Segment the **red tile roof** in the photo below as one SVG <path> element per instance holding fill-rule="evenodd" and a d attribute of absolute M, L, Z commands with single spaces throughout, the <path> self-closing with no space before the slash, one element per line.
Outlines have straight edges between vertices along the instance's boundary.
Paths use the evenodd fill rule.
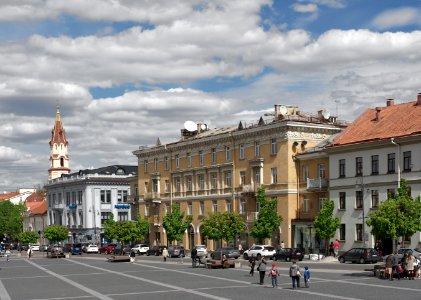
<path fill-rule="evenodd" d="M 27 204 L 29 202 L 35 202 L 39 201 L 37 202 L 43 201 L 45 200 L 45 196 L 43 194 L 36 192 L 34 194 L 33 192 L 30 196 L 29 195 L 26 199 Z"/>
<path fill-rule="evenodd" d="M 17 192 L 9 192 L 11 193 L 1 194 L 0 195 L 0 200 L 8 200 L 13 197 L 19 195 L 19 193 Z"/>
<path fill-rule="evenodd" d="M 52 134 L 50 142 L 50 146 L 51 146 L 55 143 L 59 144 L 62 143 L 67 146 L 68 142 L 66 138 L 65 131 L 62 124 L 59 109 L 57 109 L 56 115 L 55 124 L 52 130 Z"/>
<path fill-rule="evenodd" d="M 336 137 L 331 146 L 333 147 L 351 144 L 361 143 L 392 138 L 421 134 L 421 95 L 418 95 L 418 102 L 416 101 L 395 105 L 392 100 L 388 100 L 388 105 L 385 107 L 369 109 L 358 118 L 341 133 Z"/>
<path fill-rule="evenodd" d="M 47 209 L 48 209 L 46 201 L 42 201 L 38 202 L 34 201 L 35 202 L 26 202 L 27 211 L 28 211 L 30 215 L 43 215 L 47 213 Z"/>

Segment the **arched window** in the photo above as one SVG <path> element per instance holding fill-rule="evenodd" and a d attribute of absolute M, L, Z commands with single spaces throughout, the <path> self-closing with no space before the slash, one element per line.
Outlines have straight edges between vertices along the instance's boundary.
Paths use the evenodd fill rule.
<path fill-rule="evenodd" d="M 62 158 L 64 157 L 60 158 L 60 166 L 63 167 L 64 167 L 64 158 Z"/>

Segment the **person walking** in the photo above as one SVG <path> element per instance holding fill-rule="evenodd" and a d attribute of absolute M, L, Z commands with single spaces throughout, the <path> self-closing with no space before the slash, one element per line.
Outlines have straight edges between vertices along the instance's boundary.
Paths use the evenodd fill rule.
<path fill-rule="evenodd" d="M 388 256 L 385 261 L 385 277 L 388 278 L 388 276 L 390 280 L 393 280 L 392 265 L 392 260 L 394 255 L 392 254 L 388 255 Z"/>
<path fill-rule="evenodd" d="M 338 240 L 339 239 L 336 239 L 333 244 L 333 251 L 334 257 L 337 257 L 338 255 L 339 248 L 340 244 Z"/>
<path fill-rule="evenodd" d="M 256 261 L 255 255 L 253 253 L 249 260 L 249 262 L 250 270 L 249 275 L 253 277 L 254 276 L 254 272 Z"/>
<path fill-rule="evenodd" d="M 131 249 L 130 254 L 130 262 L 133 263 L 135 262 L 136 253 L 135 252 L 133 249 Z"/>
<path fill-rule="evenodd" d="M 273 288 L 278 287 L 277 281 L 277 277 L 280 275 L 278 269 L 277 269 L 275 264 L 272 264 L 272 267 L 268 276 L 271 277 L 272 286 Z"/>
<path fill-rule="evenodd" d="M 193 247 L 192 251 L 191 251 L 192 267 L 194 268 L 196 267 L 197 251 L 196 247 Z"/>
<path fill-rule="evenodd" d="M 400 280 L 400 276 L 399 267 L 399 259 L 395 251 L 393 254 L 393 256 L 391 261 L 392 269 L 391 280 L 393 280 L 393 275 L 396 274 L 398 280 Z"/>
<path fill-rule="evenodd" d="M 169 255 L 167 248 L 164 248 L 162 252 L 162 254 L 164 262 L 166 262 L 167 258 Z"/>
<path fill-rule="evenodd" d="M 310 278 L 311 274 L 310 273 L 309 267 L 307 266 L 304 267 L 305 270 L 303 276 L 306 289 L 307 288 L 309 288 Z"/>
<path fill-rule="evenodd" d="M 411 250 L 408 254 L 406 261 L 406 268 L 409 281 L 410 280 L 414 280 L 414 267 L 416 259 L 415 258 L 412 253 L 412 251 Z"/>
<path fill-rule="evenodd" d="M 292 281 L 292 288 L 295 289 L 300 287 L 300 278 L 301 274 L 300 273 L 300 269 L 295 260 L 294 260 L 291 265 L 289 271 L 289 276 L 291 277 Z"/>
<path fill-rule="evenodd" d="M 266 267 L 267 261 L 266 263 L 265 257 L 262 256 L 262 257 L 258 264 L 257 270 L 259 271 L 260 279 L 260 285 L 263 285 L 264 281 L 264 279 L 266 271 Z"/>
<path fill-rule="evenodd" d="M 28 255 L 28 259 L 31 259 L 32 253 L 32 248 L 33 247 L 29 246 L 27 252 Z"/>

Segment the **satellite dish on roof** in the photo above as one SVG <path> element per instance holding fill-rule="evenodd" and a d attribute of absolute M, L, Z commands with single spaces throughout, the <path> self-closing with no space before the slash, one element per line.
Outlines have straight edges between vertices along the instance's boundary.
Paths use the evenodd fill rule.
<path fill-rule="evenodd" d="M 200 126 L 201 130 L 206 130 L 207 127 L 206 124 L 201 124 Z"/>
<path fill-rule="evenodd" d="M 286 115 L 288 111 L 286 106 L 280 106 L 279 109 L 279 113 L 282 115 Z"/>
<path fill-rule="evenodd" d="M 187 131 L 192 132 L 197 130 L 197 124 L 195 122 L 191 121 L 187 121 L 184 123 L 184 127 Z"/>
<path fill-rule="evenodd" d="M 330 112 L 326 111 L 322 111 L 324 112 L 322 114 L 324 119 L 328 120 L 329 119 L 331 115 Z"/>

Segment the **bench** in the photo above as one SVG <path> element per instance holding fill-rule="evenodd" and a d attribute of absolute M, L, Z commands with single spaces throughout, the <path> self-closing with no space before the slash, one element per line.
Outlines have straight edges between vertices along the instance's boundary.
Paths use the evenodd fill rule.
<path fill-rule="evenodd" d="M 206 268 L 209 269 L 223 268 L 223 265 L 221 260 L 208 260 L 206 263 Z M 235 261 L 233 260 L 227 260 L 225 263 L 226 269 L 227 267 L 231 268 L 235 268 Z"/>
<path fill-rule="evenodd" d="M 130 258 L 129 256 L 117 255 L 113 255 L 109 257 L 107 257 L 107 260 L 110 262 L 130 262 Z"/>

